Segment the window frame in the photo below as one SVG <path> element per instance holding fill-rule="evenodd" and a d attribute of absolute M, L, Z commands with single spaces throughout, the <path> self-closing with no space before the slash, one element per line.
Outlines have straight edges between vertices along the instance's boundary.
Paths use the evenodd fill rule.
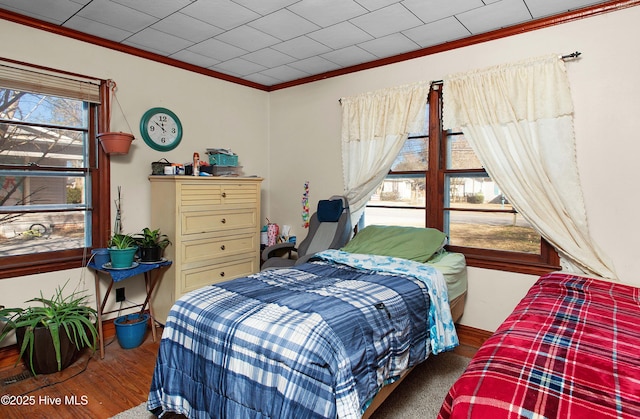
<path fill-rule="evenodd" d="M 428 129 L 428 168 L 424 173 L 426 192 L 425 215 L 425 226 L 444 231 L 445 211 L 451 209 L 444 206 L 446 194 L 445 187 L 445 179 L 447 174 L 459 174 L 466 173 L 485 174 L 489 177 L 485 169 L 446 169 L 447 154 L 446 139 L 447 133 L 442 127 L 442 93 L 441 84 L 433 83 L 428 100 L 428 116 L 429 120 Z M 464 254 L 468 266 L 489 269 L 536 275 L 540 275 L 560 269 L 559 257 L 556 251 L 545 239 L 541 237 L 539 254 L 460 246 L 447 245 L 446 250 Z M 416 171 L 390 171 L 388 175 L 414 175 Z"/>
<path fill-rule="evenodd" d="M 96 134 L 108 126 L 110 105 L 109 86 L 108 81 L 100 79 L 100 103 L 89 103 L 90 120 L 88 136 L 89 158 L 89 171 L 91 175 L 91 202 L 89 206 L 91 213 L 91 243 L 89 247 L 31 254 L 1 257 L 2 263 L 0 267 L 0 279 L 11 278 L 77 268 L 85 266 L 90 254 L 91 249 L 105 246 L 109 237 L 110 215 L 110 159 L 99 144 Z M 77 74 L 16 62 L 20 66 L 32 67 L 37 70 L 42 70 L 62 76 L 88 78 Z"/>

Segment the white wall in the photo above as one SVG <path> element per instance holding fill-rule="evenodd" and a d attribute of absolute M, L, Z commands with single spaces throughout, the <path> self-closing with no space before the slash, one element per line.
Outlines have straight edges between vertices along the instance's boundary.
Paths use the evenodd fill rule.
<path fill-rule="evenodd" d="M 512 37 L 269 93 L 218 80 L 0 20 L 0 36 L 6 41 L 0 56 L 117 81 L 119 89 L 117 95 L 136 139 L 129 155 L 112 158 L 112 198 L 119 184 L 123 189 L 123 223 L 125 231 L 135 231 L 147 225 L 150 219 L 148 176 L 151 162 L 163 157 L 171 161 L 188 161 L 194 151 L 203 152 L 208 146 L 230 147 L 239 154 L 245 173 L 263 176 L 263 217 L 281 225 L 289 224 L 300 241 L 306 234 L 300 214 L 304 181 L 310 181 L 310 206 L 314 209 L 318 199 L 343 192 L 340 150 L 340 97 L 421 80 L 439 80 L 448 74 L 553 53 L 563 54 L 579 50 L 584 54 L 580 60 L 566 63 L 574 97 L 578 161 L 593 240 L 613 259 L 619 278 L 624 282 L 640 286 L 640 260 L 635 253 L 640 220 L 633 215 L 640 204 L 640 196 L 628 187 L 636 175 L 634 169 L 640 145 L 635 139 L 639 91 L 640 58 L 628 49 L 629 40 L 640 36 L 636 23 L 640 18 L 640 6 Z M 512 309 L 535 280 L 534 276 L 469 268 L 469 297 L 462 324 L 493 331 Z M 141 140 L 138 128 L 139 120 L 146 109 L 161 105 L 172 110 L 182 119 L 185 136 L 177 149 L 167 153 L 153 151 Z M 0 305 L 16 305 L 33 296 L 34 290 L 43 289 L 46 295 L 69 278 L 75 286 L 84 274 L 87 289 L 93 291 L 93 277 L 82 268 L 54 273 L 0 280 Z M 115 103 L 112 130 L 130 130 Z M 127 280 L 127 297 L 136 300 L 143 291 L 136 280 Z"/>
<path fill-rule="evenodd" d="M 274 92 L 270 96 L 271 105 L 270 160 L 273 168 L 270 172 L 272 202 L 268 209 L 271 221 L 293 225 L 300 239 L 307 233 L 301 232 L 300 201 L 303 181 L 310 180 L 311 209 L 315 207 L 318 200 L 343 191 L 340 151 L 340 97 L 421 80 L 440 80 L 448 74 L 510 62 L 550 53 L 565 54 L 578 50 L 583 53 L 581 59 L 567 62 L 567 68 L 575 104 L 575 126 L 578 164 L 583 183 L 587 214 L 593 239 L 613 261 L 621 281 L 640 286 L 640 259 L 636 254 L 636 238 L 640 230 L 640 220 L 633 215 L 640 204 L 640 195 L 630 188 L 636 178 L 637 157 L 640 153 L 640 144 L 637 140 L 638 120 L 634 113 L 639 109 L 640 85 L 637 81 L 640 68 L 640 57 L 629 49 L 630 41 L 640 35 L 636 23 L 640 18 L 640 7 L 633 8 L 502 39 Z M 462 324 L 486 330 L 494 330 L 510 312 L 535 280 L 534 276 L 470 268 L 469 273 L 469 298 Z"/>
<path fill-rule="evenodd" d="M 201 75 L 126 54 L 0 20 L 0 38 L 5 40 L 0 56 L 16 60 L 103 79 L 113 79 L 119 87 L 116 94 L 125 116 L 114 100 L 111 130 L 132 132 L 136 138 L 128 155 L 111 157 L 111 193 L 112 219 L 115 213 L 114 203 L 118 186 L 122 187 L 123 230 L 128 233 L 137 232 L 150 223 L 150 186 L 147 178 L 151 171 L 151 163 L 164 157 L 173 162 L 189 162 L 195 150 L 203 156 L 207 147 L 230 147 L 237 153 L 245 173 L 267 177 L 268 93 L 255 89 Z M 79 283 L 88 290 L 93 301 L 94 283 L 93 274 L 85 269 L 75 269 L 65 271 L 0 280 L 0 305 L 16 306 L 33 297 L 42 289 L 46 297 L 52 296 L 56 286 L 69 280 L 69 287 L 74 287 Z M 169 108 L 181 119 L 184 133 L 182 141 L 176 149 L 165 153 L 153 150 L 144 143 L 139 131 L 140 119 L 145 111 L 158 106 Z M 125 287 L 127 299 L 139 302 L 145 300 L 142 276 L 117 284 Z M 117 307 L 112 294 L 107 310 Z M 106 290 L 107 280 L 101 282 L 102 293 Z"/>

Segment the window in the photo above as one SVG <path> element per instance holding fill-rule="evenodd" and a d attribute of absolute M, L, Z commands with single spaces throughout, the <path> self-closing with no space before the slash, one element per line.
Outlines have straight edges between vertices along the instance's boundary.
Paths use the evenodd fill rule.
<path fill-rule="evenodd" d="M 108 231 L 109 219 L 108 207 L 99 204 L 98 198 L 108 191 L 108 157 L 97 147 L 96 136 L 100 106 L 100 83 L 80 80 L 76 77 L 13 64 L 0 63 L 0 260 L 0 278 L 67 269 L 82 266 L 88 249 L 107 243 L 103 232 Z"/>
<path fill-rule="evenodd" d="M 432 89 L 427 106 L 427 125 L 422 132 L 410 135 L 385 180 L 372 197 L 365 210 L 364 225 L 383 224 L 438 228 L 449 236 L 448 250 L 464 253 L 470 266 L 535 274 L 541 274 L 559 268 L 558 256 L 551 246 L 517 213 L 485 170 L 460 130 L 443 131 L 441 121 L 441 89 Z"/>

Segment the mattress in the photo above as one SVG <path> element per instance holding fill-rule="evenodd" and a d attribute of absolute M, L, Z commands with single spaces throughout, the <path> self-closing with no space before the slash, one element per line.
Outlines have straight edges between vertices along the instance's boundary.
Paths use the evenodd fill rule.
<path fill-rule="evenodd" d="M 460 418 L 599 418 L 640 418 L 640 363 L 638 356 L 640 337 L 637 326 L 640 315 L 640 289 L 632 286 L 562 273 L 552 273 L 539 278 L 514 310 L 477 352 L 465 371 L 448 392 L 439 414 L 439 419 Z"/>
<path fill-rule="evenodd" d="M 447 288 L 441 272 L 428 265 L 386 257 L 350 254 L 338 251 L 324 251 L 321 261 L 303 264 L 291 269 L 269 270 L 251 276 L 209 286 L 183 296 L 172 308 L 163 334 L 147 406 L 156 414 L 166 411 L 181 413 L 191 417 L 324 417 L 359 418 L 367 403 L 383 385 L 426 358 L 430 354 L 452 349 L 458 343 L 447 301 Z"/>
<path fill-rule="evenodd" d="M 465 256 L 461 253 L 443 251 L 438 253 L 425 263 L 438 269 L 443 275 L 445 279 L 447 287 L 449 299 L 451 301 L 465 293 L 467 290 L 467 273 Z"/>

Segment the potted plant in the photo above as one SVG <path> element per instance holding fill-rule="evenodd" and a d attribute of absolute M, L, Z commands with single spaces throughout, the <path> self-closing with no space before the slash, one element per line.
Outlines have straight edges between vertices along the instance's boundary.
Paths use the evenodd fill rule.
<path fill-rule="evenodd" d="M 142 232 L 134 236 L 136 243 L 139 248 L 140 256 L 140 260 L 143 262 L 157 262 L 162 260 L 164 249 L 171 243 L 167 235 L 160 232 L 160 229 L 152 230 L 146 226 L 142 231 Z"/>
<path fill-rule="evenodd" d="M 116 269 L 121 269 L 133 267 L 134 258 L 138 248 L 134 237 L 129 234 L 116 233 L 112 235 L 109 241 L 108 246 L 111 263 L 111 268 Z"/>
<path fill-rule="evenodd" d="M 87 296 L 75 292 L 65 298 L 63 294 L 64 286 L 57 288 L 54 295 L 50 298 L 45 298 L 40 291 L 40 297 L 29 300 L 25 302 L 28 306 L 24 308 L 4 308 L 0 310 L 0 321 L 4 322 L 0 335 L 0 341 L 7 337 L 11 332 L 15 331 L 21 358 L 34 374 L 47 374 L 62 370 L 72 364 L 81 350 L 86 347 L 95 348 L 97 340 L 97 332 L 95 324 L 96 317 L 96 310 L 87 305 Z M 41 303 L 32 307 L 31 303 Z"/>

